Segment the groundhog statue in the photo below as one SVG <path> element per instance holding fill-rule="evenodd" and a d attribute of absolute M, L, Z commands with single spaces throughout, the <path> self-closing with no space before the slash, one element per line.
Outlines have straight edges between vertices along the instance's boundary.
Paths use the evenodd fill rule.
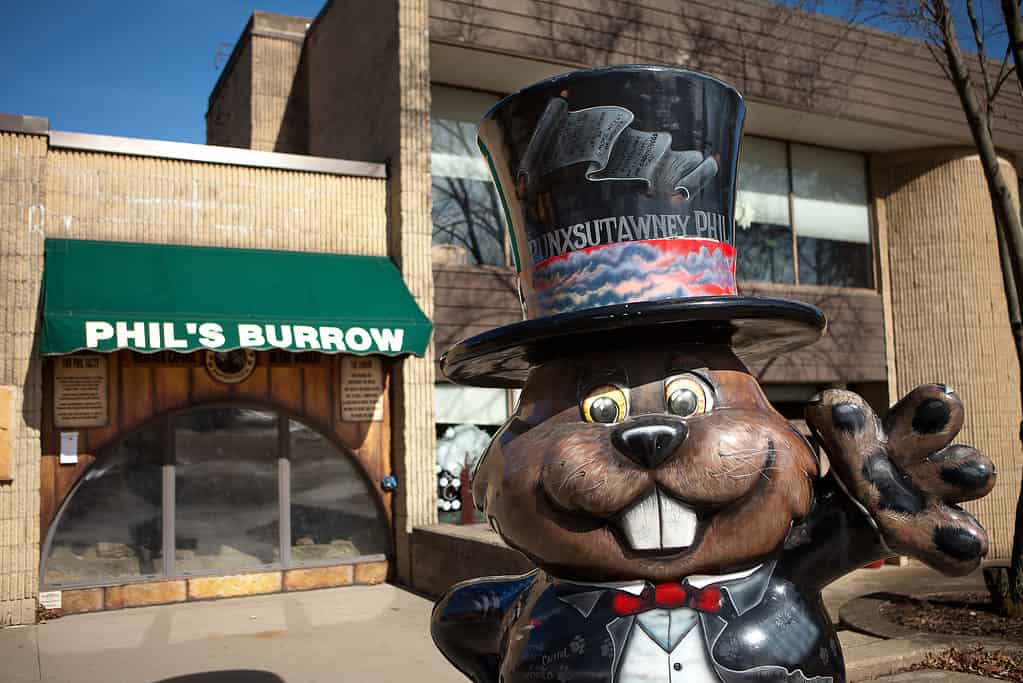
<path fill-rule="evenodd" d="M 506 543 L 524 554 L 539 568 L 525 575 L 479 579 L 457 585 L 438 603 L 431 622 L 434 641 L 453 665 L 477 683 L 550 681 L 595 683 L 844 682 L 840 645 L 820 597 L 821 588 L 852 570 L 894 553 L 912 556 L 952 575 L 974 570 L 988 547 L 984 529 L 956 503 L 984 496 L 994 484 L 993 463 L 971 447 L 951 444 L 964 422 L 963 406 L 951 387 L 933 383 L 913 390 L 880 419 L 863 399 L 848 391 L 824 390 L 805 406 L 810 441 L 772 407 L 747 365 L 813 343 L 825 332 L 822 312 L 799 302 L 737 295 L 735 284 L 734 172 L 745 109 L 733 88 L 701 74 L 659 67 L 631 66 L 572 73 L 532 86 L 498 103 L 480 123 L 480 146 L 494 176 L 510 228 L 526 320 L 462 341 L 445 355 L 441 368 L 456 383 L 523 389 L 514 414 L 493 439 L 472 477 L 474 503 Z M 831 467 L 822 474 L 821 449 Z"/>

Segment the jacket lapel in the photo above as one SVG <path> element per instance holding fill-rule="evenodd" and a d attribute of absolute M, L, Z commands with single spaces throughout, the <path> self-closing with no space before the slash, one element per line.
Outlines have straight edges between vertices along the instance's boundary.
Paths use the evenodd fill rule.
<path fill-rule="evenodd" d="M 746 577 L 717 584 L 728 598 L 732 608 L 734 616 L 740 616 L 760 604 L 766 592 L 776 564 L 776 559 L 765 563 L 754 573 Z"/>
<path fill-rule="evenodd" d="M 617 617 L 607 624 L 606 628 L 613 644 L 613 657 L 610 681 L 617 681 L 617 677 L 624 649 L 636 618 L 633 616 L 628 617 Z"/>

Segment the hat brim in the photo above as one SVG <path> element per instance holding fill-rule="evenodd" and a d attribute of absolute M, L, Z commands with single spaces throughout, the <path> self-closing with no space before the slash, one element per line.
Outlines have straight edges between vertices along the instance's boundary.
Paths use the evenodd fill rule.
<path fill-rule="evenodd" d="M 806 303 L 774 298 L 739 296 L 709 296 L 609 306 L 528 320 L 497 328 L 459 342 L 440 358 L 440 367 L 445 376 L 455 383 L 479 387 L 516 388 L 523 385 L 531 367 L 560 355 L 581 353 L 589 339 L 599 337 L 599 349 L 633 346 L 656 340 L 657 344 L 697 342 L 729 345 L 740 359 L 746 362 L 769 358 L 814 343 L 826 332 L 826 318 L 820 309 Z"/>

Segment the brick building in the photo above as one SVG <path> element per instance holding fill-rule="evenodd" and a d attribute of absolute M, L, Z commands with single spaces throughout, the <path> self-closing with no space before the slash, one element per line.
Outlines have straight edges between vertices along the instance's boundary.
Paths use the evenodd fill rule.
<path fill-rule="evenodd" d="M 73 611 L 380 580 L 386 576 L 434 593 L 462 576 L 521 568 L 524 561 L 482 530 L 435 523 L 461 519 L 460 464 L 437 461 L 494 431 L 515 404 L 511 391 L 454 387 L 439 376 L 434 359 L 453 341 L 521 317 L 509 249 L 486 167 L 474 146 L 474 123 L 501 95 L 568 69 L 619 63 L 666 63 L 708 72 L 737 86 L 749 103 L 737 201 L 740 290 L 813 302 L 829 315 L 830 336 L 812 347 L 754 368 L 779 411 L 798 420 L 801 402 L 824 387 L 849 387 L 881 408 L 924 381 L 946 380 L 962 395 L 969 411 L 963 437 L 995 458 L 1001 473 L 995 493 L 972 507 L 992 533 L 992 556 L 1007 555 L 1020 476 L 1018 367 L 1006 318 L 994 227 L 982 173 L 954 93 L 923 46 L 824 18 L 795 15 L 758 0 L 711 3 L 643 3 L 444 0 L 383 3 L 332 2 L 314 20 L 256 12 L 242 33 L 209 100 L 206 147 L 58 133 L 36 118 L 0 117 L 0 273 L 4 286 L 0 381 L 13 418 L 5 438 L 12 456 L 0 498 L 0 625 L 32 621 L 39 592 L 61 591 L 64 608 Z M 237 275 L 208 283 L 211 304 L 190 277 L 172 281 L 175 291 L 193 292 L 193 311 L 228 327 L 254 311 L 238 304 L 274 298 L 237 284 L 260 267 L 285 270 L 284 261 L 250 261 L 248 249 L 269 250 L 276 260 L 307 254 L 290 300 L 333 286 L 322 270 L 363 274 L 371 262 L 321 261 L 339 257 L 390 258 L 386 301 L 408 301 L 418 312 L 362 326 L 433 323 L 433 339 L 421 348 L 362 347 L 358 334 L 341 349 L 295 307 L 266 345 L 238 343 L 256 353 L 214 354 L 209 347 L 175 351 L 176 327 L 167 334 L 155 303 L 140 328 L 119 328 L 116 308 L 90 318 L 97 346 L 80 351 L 61 334 L 60 320 L 76 320 L 74 301 L 116 299 L 81 273 L 86 266 L 123 274 L 130 245 L 148 245 L 134 265 L 132 283 L 183 261 L 181 247 L 212 249 Z M 70 417 L 60 398 L 98 356 L 103 366 L 104 421 Z M 1013 186 L 1023 145 L 1023 107 L 1006 100 L 995 133 Z M 379 358 L 379 399 L 361 414 L 343 380 L 357 358 Z M 243 540 L 229 505 L 203 509 L 198 499 L 232 500 L 198 484 L 199 479 L 248 489 Z M 242 441 L 266 455 L 228 468 L 212 454 L 227 440 Z M 315 299 L 342 320 L 363 293 Z M 135 519 L 104 538 L 119 510 L 135 510 Z M 372 529 L 360 536 L 339 521 L 344 512 Z M 326 515 L 324 496 L 353 507 Z M 296 331 L 302 326 L 318 329 L 317 347 Z"/>

